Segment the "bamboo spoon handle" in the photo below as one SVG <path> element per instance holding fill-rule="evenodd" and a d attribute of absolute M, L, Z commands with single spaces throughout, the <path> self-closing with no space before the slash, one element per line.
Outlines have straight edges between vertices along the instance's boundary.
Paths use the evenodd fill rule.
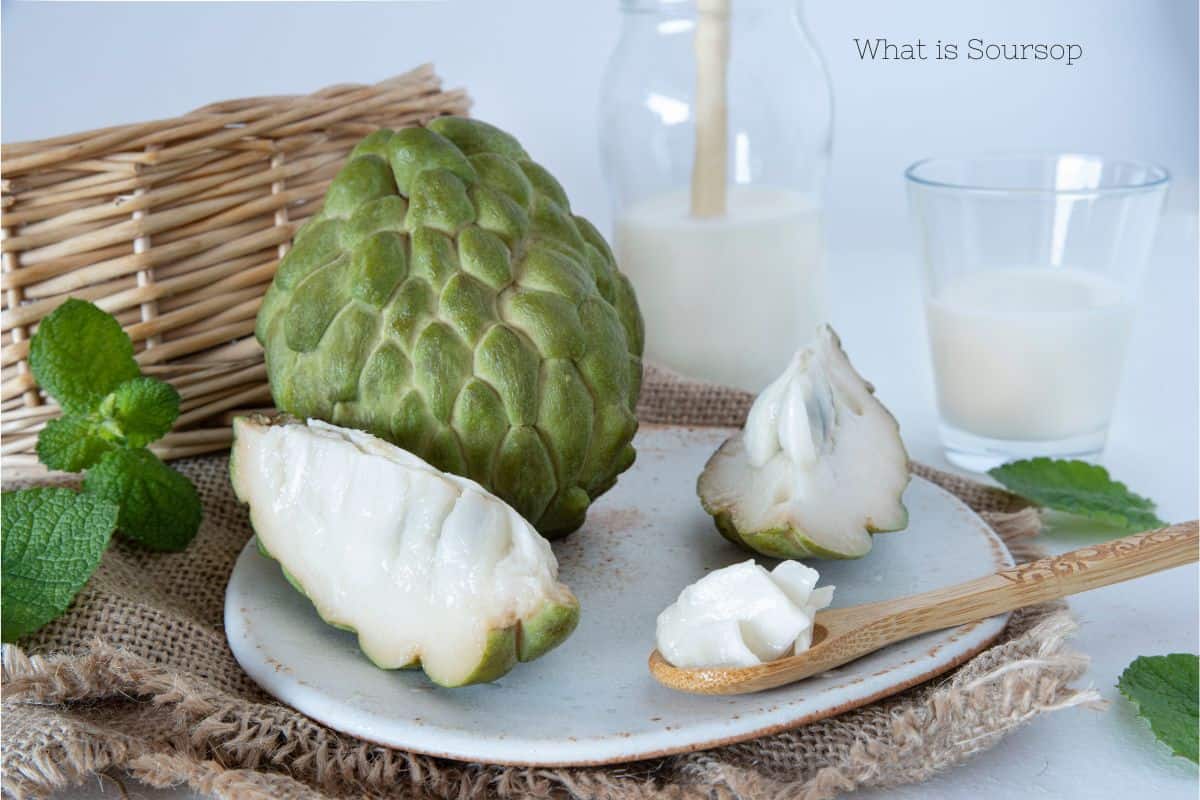
<path fill-rule="evenodd" d="M 980 579 L 892 601 L 848 608 L 833 627 L 845 630 L 856 627 L 856 619 L 862 626 L 853 638 L 856 651 L 867 653 L 894 642 L 931 631 L 948 628 L 1197 561 L 1200 556 L 1200 537 L 1196 520 L 1107 542 L 1022 564 Z"/>

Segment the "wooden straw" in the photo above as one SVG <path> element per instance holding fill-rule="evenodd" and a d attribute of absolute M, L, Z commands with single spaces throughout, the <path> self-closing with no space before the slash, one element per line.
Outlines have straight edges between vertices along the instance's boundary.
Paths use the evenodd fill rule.
<path fill-rule="evenodd" d="M 699 0 L 694 43 L 697 68 L 695 149 L 691 185 L 691 215 L 698 217 L 712 217 L 724 215 L 726 208 L 727 158 L 727 66 L 729 55 L 729 28 L 730 0 Z"/>

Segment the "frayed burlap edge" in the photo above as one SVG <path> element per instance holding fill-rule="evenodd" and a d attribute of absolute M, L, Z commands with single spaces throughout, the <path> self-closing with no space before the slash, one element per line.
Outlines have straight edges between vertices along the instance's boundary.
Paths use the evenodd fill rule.
<path fill-rule="evenodd" d="M 84 656 L 28 656 L 17 646 L 4 647 L 3 680 L 6 715 L 21 706 L 42 711 L 120 698 L 146 707 L 144 712 L 170 718 L 176 735 L 158 743 L 105 731 L 101 735 L 55 738 L 34 752 L 4 752 L 4 794 L 19 800 L 80 783 L 96 773 L 117 768 L 154 787 L 181 785 L 227 800 L 342 797 L 535 798 L 567 797 L 591 800 L 638 798 L 827 798 L 865 786 L 889 786 L 923 780 L 986 749 L 1022 723 L 1042 713 L 1100 701 L 1097 692 L 1068 688 L 1086 669 L 1086 659 L 1064 646 L 1075 625 L 1061 603 L 1016 612 L 1000 641 L 946 678 L 859 710 L 794 731 L 711 751 L 618 767 L 571 769 L 535 769 L 461 764 L 393 750 L 341 736 L 285 708 L 271 704 L 248 703 L 95 640 Z M 1037 514 L 1029 511 L 987 515 L 1020 561 L 1039 555 L 1029 536 L 1036 530 Z M 841 747 L 824 747 L 831 759 L 812 774 L 789 780 L 789 773 L 804 773 L 794 754 L 811 748 L 812 741 L 842 743 L 847 731 L 870 734 Z"/>
<path fill-rule="evenodd" d="M 1070 687 L 1086 669 L 1086 659 L 1065 646 L 1075 625 L 1061 602 L 1016 611 L 997 642 L 948 675 L 868 706 L 788 732 L 707 751 L 609 767 L 544 769 L 465 764 L 389 749 L 337 733 L 242 685 L 245 676 L 205 676 L 170 668 L 105 639 L 70 640 L 69 653 L 40 642 L 41 654 L 29 656 L 22 647 L 4 646 L 2 669 L 4 711 L 3 794 L 16 800 L 42 796 L 105 771 L 121 771 L 156 788 L 180 785 L 226 800 L 363 797 L 436 798 L 576 798 L 580 800 L 787 798 L 818 800 L 863 787 L 919 782 L 988 748 L 1019 725 L 1043 713 L 1100 702 L 1097 692 Z M 749 395 L 690 382 L 651 368 L 639 416 L 648 422 L 738 425 L 749 403 Z M 914 471 L 948 489 L 984 515 L 1019 561 L 1037 558 L 1038 515 L 1006 493 L 916 464 Z M 212 468 L 199 460 L 180 467 L 191 474 Z M 97 613 L 90 606 L 67 615 Z"/>

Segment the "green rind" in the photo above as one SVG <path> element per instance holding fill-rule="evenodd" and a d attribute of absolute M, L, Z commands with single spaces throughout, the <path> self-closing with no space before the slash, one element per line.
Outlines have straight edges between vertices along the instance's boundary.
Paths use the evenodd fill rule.
<path fill-rule="evenodd" d="M 504 629 L 492 631 L 489 635 L 480 659 L 475 669 L 466 677 L 460 681 L 443 680 L 441 676 L 426 669 L 426 675 L 434 682 L 449 689 L 472 684 L 492 682 L 507 674 L 517 663 L 517 626 L 511 626 Z"/>
<path fill-rule="evenodd" d="M 399 666 L 393 666 L 381 663 L 373 657 L 362 645 L 360 637 L 359 640 L 359 648 L 367 659 L 377 668 L 386 671 L 403 670 L 408 671 L 422 669 L 421 659 L 418 657 L 407 663 Z M 356 633 L 353 628 L 343 628 L 341 629 Z"/>
<path fill-rule="evenodd" d="M 819 546 L 803 532 L 793 527 L 767 529 L 762 531 L 742 532 L 736 528 L 731 511 L 714 511 L 705 507 L 706 512 L 712 515 L 718 531 L 729 541 L 769 557 L 780 559 L 792 559 L 815 558 L 838 560 L 848 560 L 860 558 L 868 553 L 869 549 L 860 553 L 843 553 Z"/>
<path fill-rule="evenodd" d="M 901 501 L 900 505 L 903 513 L 902 521 L 897 526 L 888 528 L 879 527 L 869 524 L 865 527 L 870 534 L 877 534 L 895 532 L 901 531 L 907 528 L 909 519 L 909 515 L 906 505 L 905 507 Z"/>
<path fill-rule="evenodd" d="M 518 638 L 517 654 L 520 661 L 527 662 L 538 658 L 556 647 L 568 638 L 578 625 L 580 613 L 580 607 L 577 600 L 568 604 L 548 603 L 539 611 L 521 623 Z"/>

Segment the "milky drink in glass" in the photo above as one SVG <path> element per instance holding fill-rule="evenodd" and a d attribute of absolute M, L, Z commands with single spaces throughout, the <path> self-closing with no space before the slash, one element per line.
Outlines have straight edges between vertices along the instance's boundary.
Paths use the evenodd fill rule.
<path fill-rule="evenodd" d="M 1134 307 L 1119 284 L 1099 274 L 1081 269 L 1038 267 L 1013 267 L 966 273 L 927 299 L 927 316 L 939 407 L 944 422 L 964 432 L 999 440 L 1062 440 L 1103 431 L 1107 425 L 1119 383 Z"/>
<path fill-rule="evenodd" d="M 1153 164 L 1063 152 L 1044 155 L 995 155 L 924 159 L 905 171 L 918 244 L 924 263 L 925 306 L 942 437 L 947 459 L 959 467 L 982 472 L 1010 460 L 1038 457 L 1098 458 L 1103 450 L 1118 391 L 1138 293 L 1152 247 L 1168 183 L 1167 171 Z"/>

